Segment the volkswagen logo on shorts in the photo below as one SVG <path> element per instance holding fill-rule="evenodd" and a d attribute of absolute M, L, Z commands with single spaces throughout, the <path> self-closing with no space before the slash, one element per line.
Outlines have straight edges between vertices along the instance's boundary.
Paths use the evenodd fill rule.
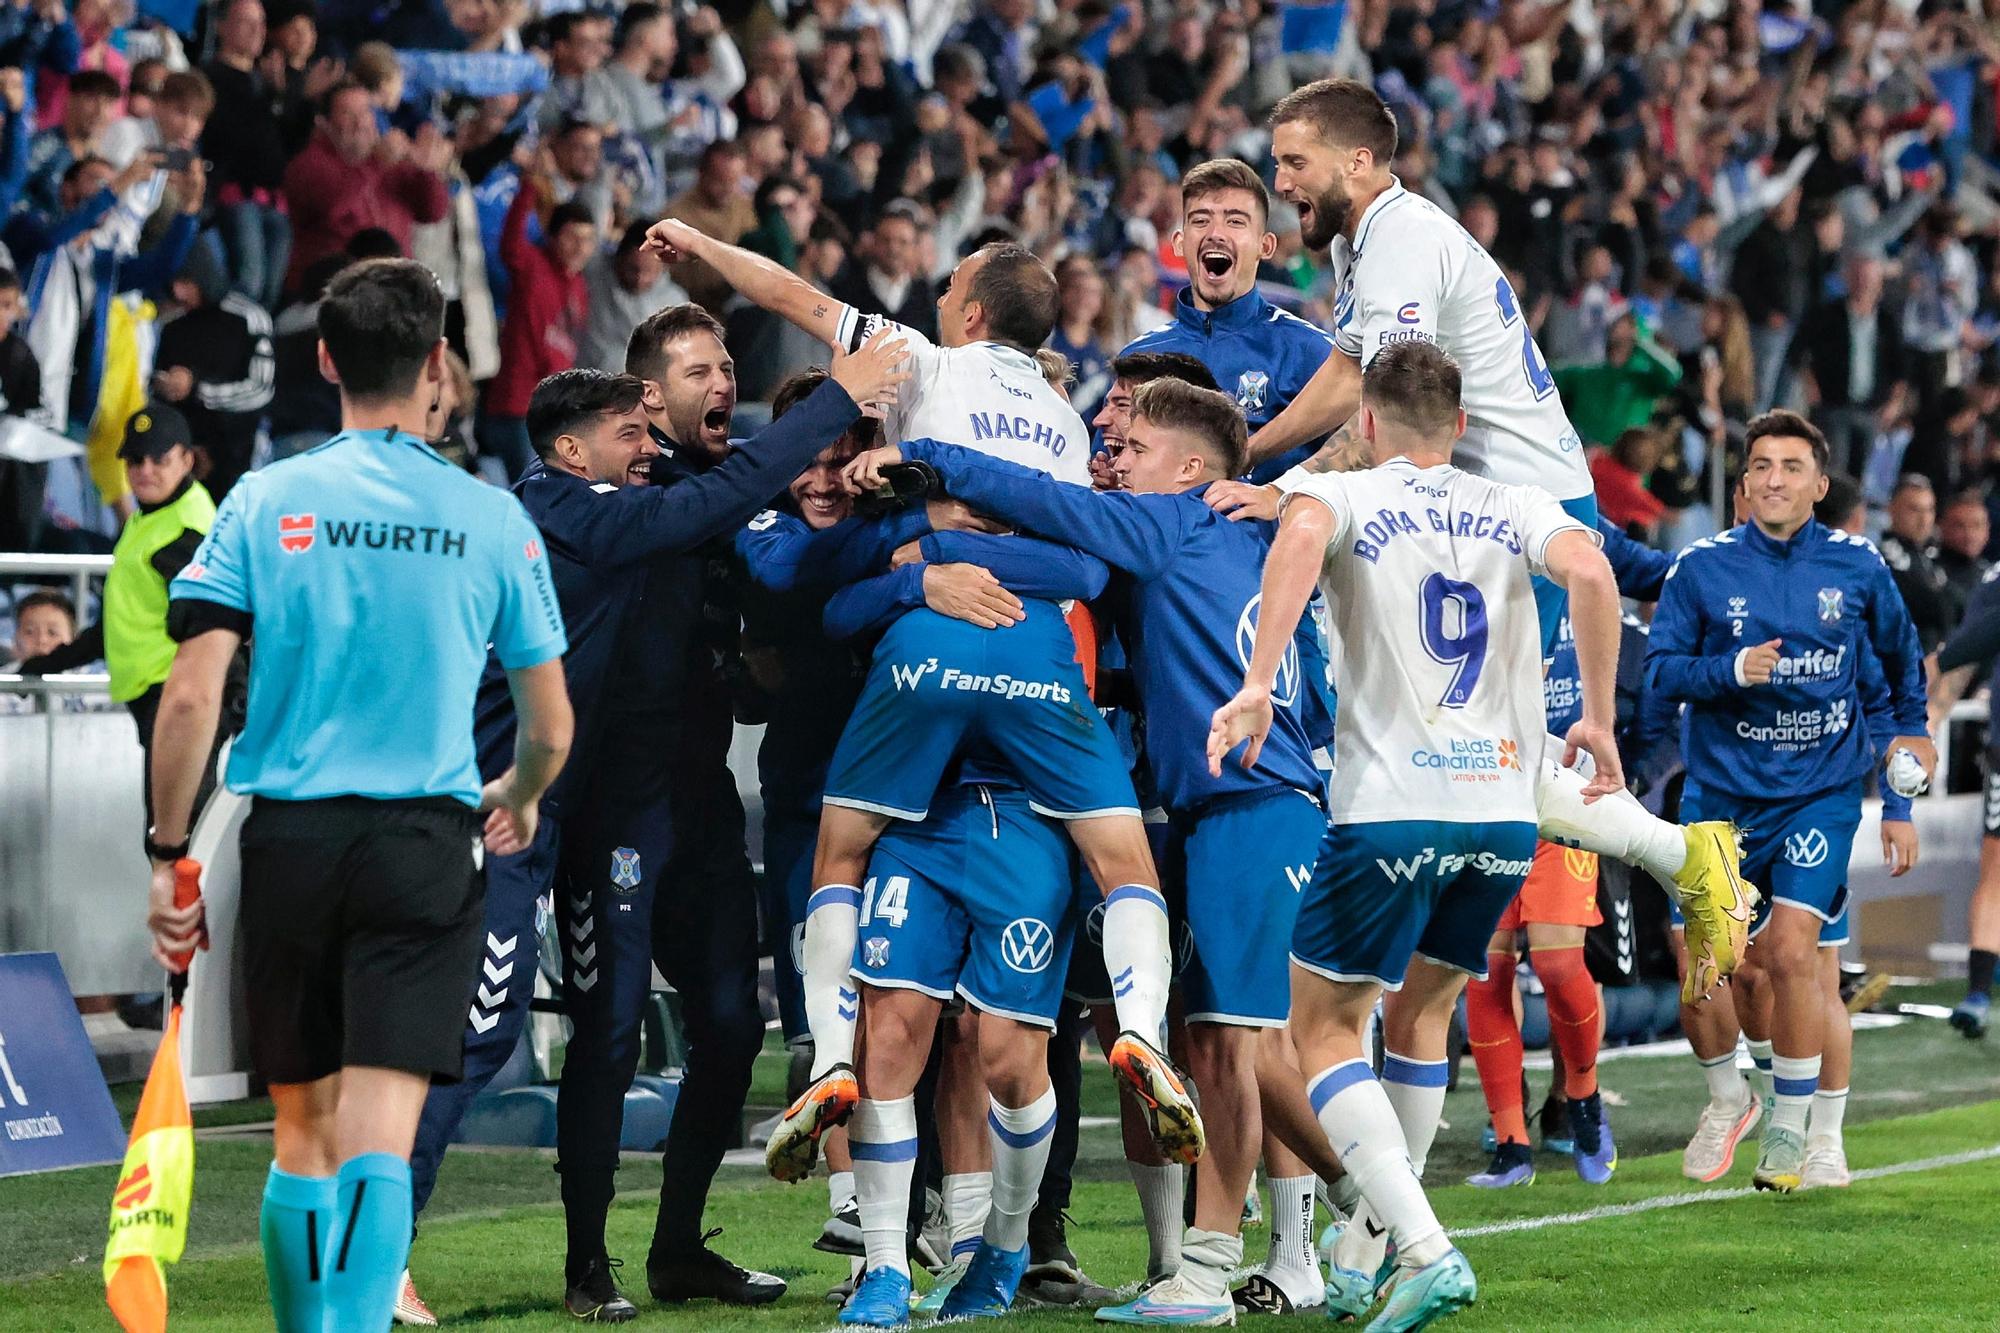
<path fill-rule="evenodd" d="M 1006 925 L 1001 938 L 1001 953 L 1003 962 L 1014 971 L 1024 974 L 1036 974 L 1046 970 L 1053 958 L 1054 933 L 1047 923 L 1035 918 L 1017 918 Z"/>
<path fill-rule="evenodd" d="M 1829 850 L 1828 841 L 1823 833 L 1815 827 L 1787 837 L 1785 845 L 1785 859 L 1787 863 L 1800 868 L 1816 868 L 1826 861 Z"/>
<path fill-rule="evenodd" d="M 1296 639 L 1287 645 L 1271 693 L 1274 706 L 1288 708 L 1298 703 L 1301 671 L 1297 646 Z M 1241 664 L 1247 672 L 1250 665 L 1262 595 L 1260 591 L 1245 603 L 1236 626 L 1235 643 Z"/>
<path fill-rule="evenodd" d="M 1103 940 L 1103 923 L 1107 905 L 1100 899 L 1090 909 L 1085 918 L 1085 932 L 1090 941 L 1101 948 Z M 2000 800 L 2000 787 L 1996 787 L 1996 800 Z M 1995 777 L 1996 784 L 2000 784 L 2000 774 Z"/>

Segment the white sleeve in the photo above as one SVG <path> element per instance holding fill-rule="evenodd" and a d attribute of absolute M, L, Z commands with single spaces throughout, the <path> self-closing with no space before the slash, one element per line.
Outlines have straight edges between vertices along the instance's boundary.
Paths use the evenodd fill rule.
<path fill-rule="evenodd" d="M 1273 484 L 1280 491 L 1279 518 L 1296 496 L 1307 496 L 1320 502 L 1332 511 L 1336 526 L 1329 539 L 1329 545 L 1339 544 L 1347 530 L 1354 507 L 1349 495 L 1350 479 L 1343 473 L 1312 473 L 1300 465 L 1282 474 Z"/>
<path fill-rule="evenodd" d="M 1407 235 L 1376 236 L 1369 251 L 1376 259 L 1356 264 L 1352 309 L 1339 338 L 1340 349 L 1359 360 L 1364 369 L 1381 349 L 1393 342 L 1420 340 L 1437 342 L 1440 305 L 1449 287 L 1454 250 L 1435 226 L 1410 226 Z M 1392 230 L 1399 218 L 1383 218 L 1377 226 Z M 1404 205 L 1405 212 L 1414 214 L 1414 206 Z"/>
<path fill-rule="evenodd" d="M 1566 531 L 1582 532 L 1601 548 L 1603 538 L 1594 528 L 1587 526 L 1566 512 L 1552 494 L 1537 486 L 1516 486 L 1508 488 L 1515 494 L 1515 522 L 1521 537 L 1523 551 L 1534 574 L 1547 576 L 1546 555 L 1549 543 L 1559 534 Z"/>
<path fill-rule="evenodd" d="M 894 412 L 885 421 L 885 438 L 901 438 L 902 413 L 909 411 L 923 387 L 934 380 L 941 356 L 940 350 L 918 331 L 879 314 L 864 314 L 850 305 L 843 306 L 838 327 L 838 338 L 842 347 L 851 352 L 878 332 L 886 329 L 905 340 L 908 346 L 910 376 L 898 386 Z"/>

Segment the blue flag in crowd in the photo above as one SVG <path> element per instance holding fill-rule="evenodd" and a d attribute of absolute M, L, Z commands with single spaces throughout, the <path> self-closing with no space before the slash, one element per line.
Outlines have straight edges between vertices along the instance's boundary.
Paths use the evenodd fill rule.
<path fill-rule="evenodd" d="M 1280 42 L 1281 50 L 1287 54 L 1310 52 L 1331 52 L 1338 47 L 1343 30 L 1347 7 L 1346 0 L 1306 0 L 1279 4 L 1281 29 Z"/>

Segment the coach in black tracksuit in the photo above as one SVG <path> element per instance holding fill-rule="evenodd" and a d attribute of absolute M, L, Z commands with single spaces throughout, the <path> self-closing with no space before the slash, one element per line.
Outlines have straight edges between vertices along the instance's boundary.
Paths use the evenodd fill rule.
<path fill-rule="evenodd" d="M 565 998 L 576 1032 L 567 1055 L 557 1145 L 571 1230 L 570 1297 L 597 1303 L 597 1318 L 630 1319 L 635 1311 L 617 1293 L 603 1254 L 602 1226 L 616 1164 L 623 1098 L 636 1064 L 638 1016 L 646 997 L 651 965 L 651 884 L 671 856 L 671 821 L 660 771 L 673 769 L 672 742 L 640 700 L 673 701 L 701 599 L 699 562 L 684 554 L 741 525 L 860 415 L 843 384 L 830 382 L 780 426 L 742 443 L 718 466 L 665 487 L 627 486 L 544 461 L 530 468 L 515 489 L 542 531 L 571 645 L 564 666 L 578 719 L 571 761 L 546 798 L 540 836 L 526 853 L 489 862 L 484 972 L 468 1019 L 464 1080 L 431 1093 L 412 1157 L 416 1208 L 426 1201 L 443 1153 L 473 1096 L 514 1051 L 532 994 L 536 957 L 535 900 L 554 894 L 564 944 Z M 747 1275 L 704 1249 L 663 1265 L 690 1296 L 734 1292 Z M 509 748 L 514 719 L 503 686 L 481 690 L 476 726 L 482 766 Z M 701 1061 L 691 1060 L 675 1124 L 706 1121 Z M 568 372 L 537 387 L 537 400 L 547 400 L 558 380 L 596 372 Z M 690 1001 L 690 1034 L 697 1051 L 705 1039 Z"/>

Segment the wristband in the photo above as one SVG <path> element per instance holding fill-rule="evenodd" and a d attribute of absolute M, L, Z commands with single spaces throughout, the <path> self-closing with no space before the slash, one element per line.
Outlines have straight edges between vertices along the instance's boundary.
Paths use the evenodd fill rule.
<path fill-rule="evenodd" d="M 190 848 L 190 840 L 184 839 L 176 844 L 163 844 L 156 841 L 153 834 L 153 830 L 149 828 L 145 840 L 145 850 L 150 859 L 157 862 L 173 862 L 186 857 Z"/>

